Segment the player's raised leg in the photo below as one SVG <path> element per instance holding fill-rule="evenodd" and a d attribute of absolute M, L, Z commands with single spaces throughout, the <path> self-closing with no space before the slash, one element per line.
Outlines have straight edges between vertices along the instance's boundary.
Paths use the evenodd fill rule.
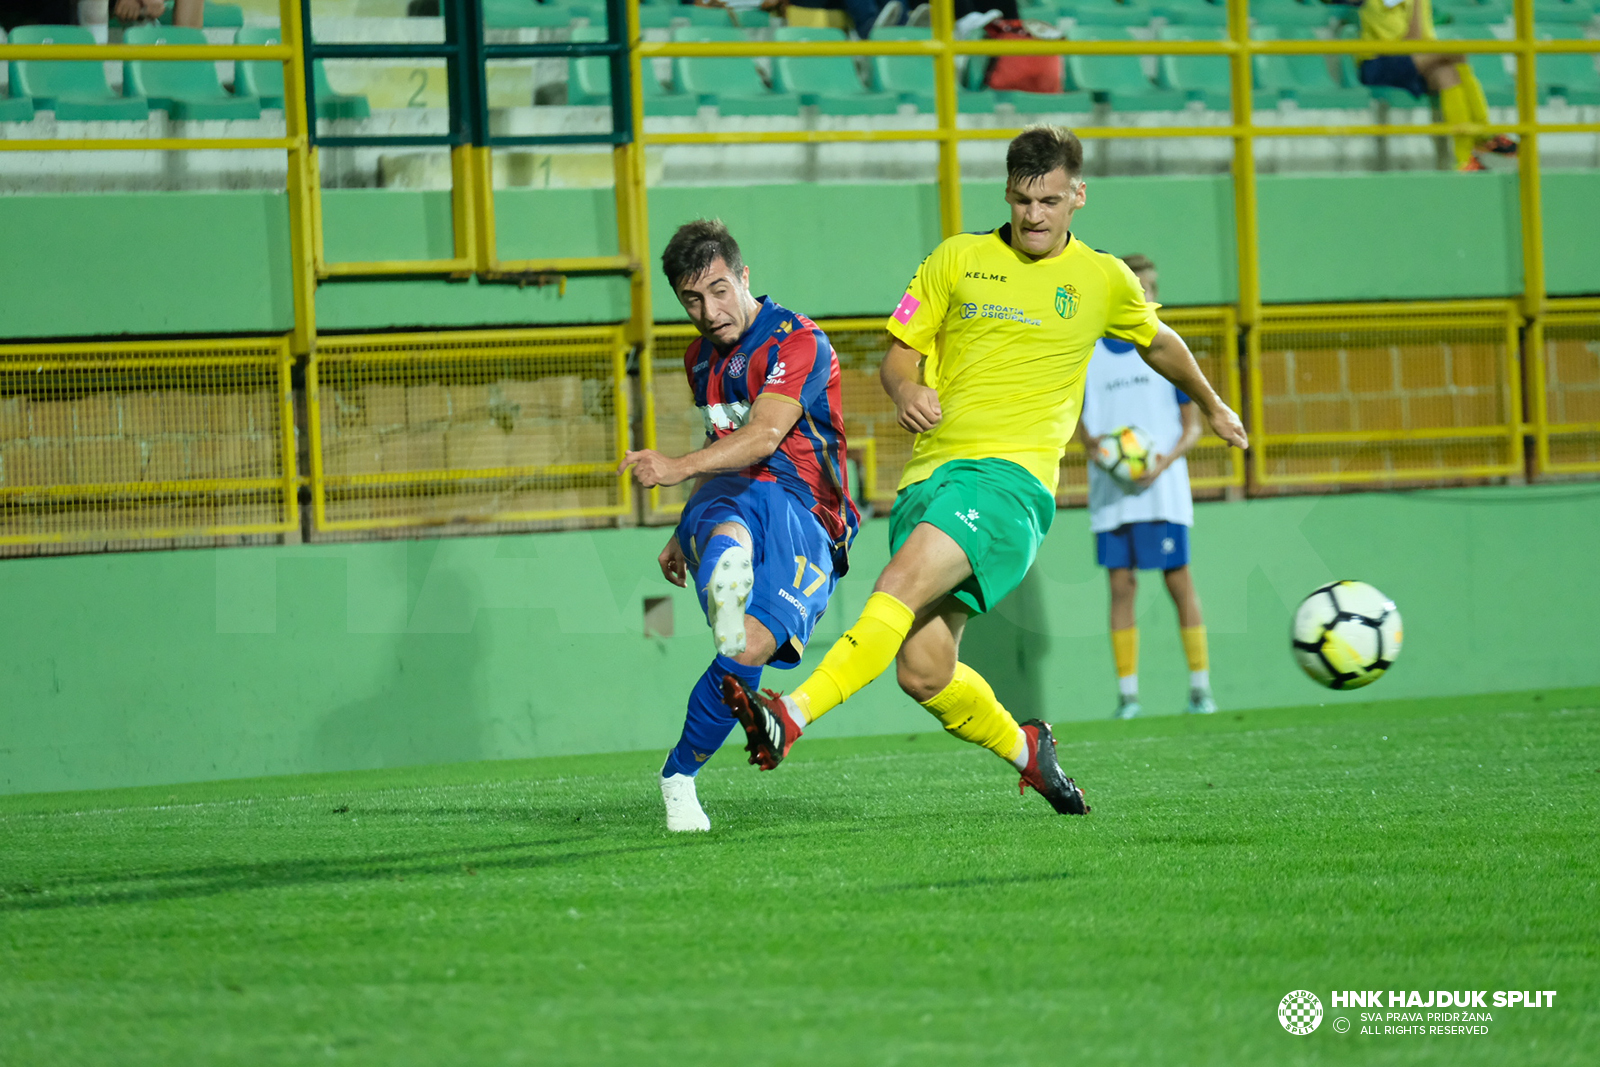
<path fill-rule="evenodd" d="M 856 622 L 838 639 L 815 670 L 788 696 L 757 694 L 752 687 L 729 686 L 726 701 L 746 730 L 751 761 L 765 770 L 774 769 L 785 757 L 805 726 L 849 698 L 889 667 L 910 631 L 918 613 L 941 601 L 949 590 L 971 576 L 971 568 L 959 545 L 939 530 L 923 523 L 899 546 Z"/>

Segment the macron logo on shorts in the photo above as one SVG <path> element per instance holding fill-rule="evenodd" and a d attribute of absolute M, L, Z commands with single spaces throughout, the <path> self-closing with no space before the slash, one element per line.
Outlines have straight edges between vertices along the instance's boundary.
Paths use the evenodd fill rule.
<path fill-rule="evenodd" d="M 903 325 L 908 324 L 911 319 L 920 307 L 920 301 L 913 297 L 910 293 L 906 293 L 895 310 L 892 317 Z"/>

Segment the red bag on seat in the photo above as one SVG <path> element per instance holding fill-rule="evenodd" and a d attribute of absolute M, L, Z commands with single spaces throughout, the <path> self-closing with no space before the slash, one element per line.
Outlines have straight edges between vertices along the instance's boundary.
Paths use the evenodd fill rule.
<path fill-rule="evenodd" d="M 1009 90 L 1039 93 L 1059 93 L 1063 91 L 1064 77 L 1063 57 L 1056 55 L 1029 55 L 1025 56 L 1000 56 L 993 60 L 985 76 L 985 86 L 995 90 Z M 998 19 L 985 25 L 985 36 L 990 39 L 1035 39 L 1022 21 Z"/>

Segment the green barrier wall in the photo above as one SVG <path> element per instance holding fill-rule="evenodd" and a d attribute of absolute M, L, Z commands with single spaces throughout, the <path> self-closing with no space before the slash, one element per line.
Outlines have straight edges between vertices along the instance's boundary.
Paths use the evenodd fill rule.
<path fill-rule="evenodd" d="M 664 528 L 545 535 L 31 559 L 0 562 L 0 792 L 47 791 L 467 760 L 667 748 L 676 737 L 686 691 L 710 659 L 711 644 L 692 595 L 663 582 L 653 561 L 668 533 Z M 1215 692 L 1224 709 L 1600 684 L 1600 581 L 1593 568 L 1600 490 L 1582 486 L 1374 494 L 1199 505 L 1193 563 L 1211 629 Z M 1085 511 L 1060 512 L 1029 581 L 993 614 L 971 623 L 966 654 L 1019 716 L 1042 714 L 1057 722 L 1106 716 L 1115 702 L 1103 573 L 1094 567 Z M 1358 695 L 1327 693 L 1303 678 L 1288 658 L 1286 629 L 1292 605 L 1319 582 L 1360 576 L 1394 596 L 1404 613 L 1407 645 L 1395 671 Z M 1172 609 L 1153 575 L 1140 591 L 1143 697 L 1150 714 L 1179 709 L 1187 680 Z M 818 724 L 819 735 L 928 731 L 935 722 L 884 678 Z M 886 555 L 886 524 L 878 519 L 864 528 L 848 575 L 807 656 L 812 664 L 858 612 Z M 642 599 L 672 597 L 677 636 L 643 637 Z M 787 689 L 799 674 L 769 670 L 766 684 Z"/>
<path fill-rule="evenodd" d="M 0 337 L 280 332 L 292 325 L 285 198 L 272 192 L 0 197 L 0 225 L 8 252 L 0 264 Z M 1261 177 L 1262 294 L 1267 302 L 1421 299 L 1509 295 L 1521 289 L 1516 175 L 1429 173 Z M 893 306 L 914 268 L 939 239 L 937 201 L 932 185 L 879 184 L 664 188 L 650 192 L 652 246 L 658 250 L 676 226 L 698 215 L 720 215 L 741 239 L 756 287 L 815 317 L 882 314 Z M 1093 178 L 1076 230 L 1090 244 L 1120 253 L 1143 251 L 1162 265 L 1164 299 L 1173 304 L 1215 304 L 1234 300 L 1236 267 L 1231 192 L 1227 178 Z M 319 326 L 326 330 L 606 321 L 626 318 L 627 285 L 619 279 L 573 279 L 564 298 L 554 291 L 436 281 L 332 283 L 319 290 Z M 332 189 L 325 194 L 326 251 L 331 260 L 430 258 L 451 254 L 448 193 Z M 616 237 L 610 190 L 517 190 L 496 194 L 502 257 L 614 253 Z M 1543 183 L 1549 291 L 1556 294 L 1599 293 L 1600 172 L 1549 173 Z M 1000 185 L 975 182 L 964 188 L 966 225 L 981 230 L 1005 221 Z M 656 285 L 657 318 L 682 317 L 670 294 Z"/>

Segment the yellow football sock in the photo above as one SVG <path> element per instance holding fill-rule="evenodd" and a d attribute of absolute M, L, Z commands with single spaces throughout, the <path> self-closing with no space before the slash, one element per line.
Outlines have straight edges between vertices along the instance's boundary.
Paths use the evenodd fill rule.
<path fill-rule="evenodd" d="M 1469 123 L 1474 121 L 1465 80 L 1460 84 L 1440 91 L 1440 104 L 1444 120 L 1448 124 Z M 1454 154 L 1457 166 L 1462 166 L 1472 160 L 1476 137 L 1461 135 L 1453 137 Z"/>
<path fill-rule="evenodd" d="M 1181 628 L 1180 633 L 1190 672 L 1209 670 L 1207 635 L 1205 625 L 1192 627 Z"/>
<path fill-rule="evenodd" d="M 1016 721 L 1000 703 L 988 683 L 976 672 L 966 665 L 958 662 L 951 684 L 922 705 L 942 722 L 946 731 L 961 739 L 988 749 L 1014 765 L 1025 751 L 1026 738 Z"/>
<path fill-rule="evenodd" d="M 1139 636 L 1137 626 L 1124 629 L 1113 629 L 1111 633 L 1116 670 L 1119 677 L 1137 675 L 1139 646 Z"/>
<path fill-rule="evenodd" d="M 859 619 L 832 647 L 812 674 L 789 694 L 809 724 L 872 681 L 888 667 L 908 634 L 914 620 L 914 611 L 888 593 L 875 592 L 869 598 Z"/>

